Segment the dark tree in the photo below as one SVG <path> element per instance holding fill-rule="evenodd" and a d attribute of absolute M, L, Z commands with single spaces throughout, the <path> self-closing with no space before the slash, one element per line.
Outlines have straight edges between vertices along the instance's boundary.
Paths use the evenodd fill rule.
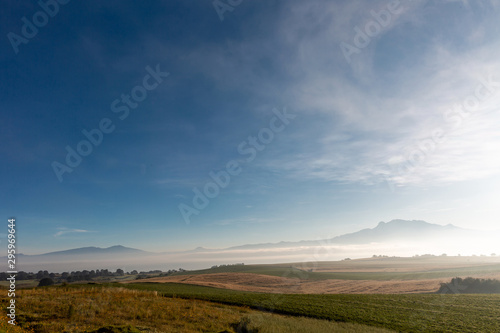
<path fill-rule="evenodd" d="M 51 278 L 47 277 L 46 278 L 42 278 L 39 283 L 38 286 L 38 287 L 49 286 L 54 284 L 54 282 Z"/>

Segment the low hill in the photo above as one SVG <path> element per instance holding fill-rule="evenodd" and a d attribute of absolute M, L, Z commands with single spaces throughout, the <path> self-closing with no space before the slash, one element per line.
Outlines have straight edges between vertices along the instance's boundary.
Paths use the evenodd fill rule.
<path fill-rule="evenodd" d="M 48 256 L 69 255 L 91 255 L 98 254 L 102 255 L 113 254 L 144 254 L 149 253 L 142 250 L 131 248 L 125 247 L 121 245 L 116 245 L 107 248 L 93 247 L 85 247 L 79 248 L 60 251 L 51 252 L 37 255 L 30 255 L 33 256 Z"/>

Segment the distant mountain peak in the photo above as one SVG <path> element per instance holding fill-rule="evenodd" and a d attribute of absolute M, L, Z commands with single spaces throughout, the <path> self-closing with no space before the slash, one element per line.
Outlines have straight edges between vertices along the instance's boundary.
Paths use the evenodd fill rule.
<path fill-rule="evenodd" d="M 45 256 L 54 255 L 80 255 L 103 254 L 108 254 L 131 253 L 137 253 L 146 252 L 141 250 L 133 248 L 129 248 L 121 245 L 115 245 L 107 248 L 95 247 L 95 246 L 76 248 L 67 250 L 51 252 L 42 254 L 39 254 Z"/>
<path fill-rule="evenodd" d="M 464 231 L 464 229 L 459 228 L 451 224 L 445 226 L 431 223 L 421 220 L 411 220 L 395 219 L 388 222 L 381 221 L 375 228 L 367 228 L 360 231 L 339 236 L 332 239 L 332 241 L 342 243 L 352 243 L 354 244 L 376 242 L 384 242 L 388 241 L 421 238 L 432 236 L 435 236 L 444 232 L 455 232 Z"/>
<path fill-rule="evenodd" d="M 394 219 L 388 222 L 381 221 L 373 228 L 367 228 L 351 233 L 340 235 L 330 239 L 322 240 L 328 243 L 349 244 L 363 244 L 389 242 L 396 240 L 404 240 L 410 241 L 418 239 L 426 239 L 433 236 L 448 236 L 452 233 L 466 231 L 451 224 L 445 226 L 431 223 L 421 220 L 412 220 Z M 302 246 L 313 246 L 317 244 L 317 241 L 309 240 L 304 240 L 297 242 L 289 242 L 283 241 L 275 243 L 267 243 L 249 244 L 238 246 L 234 246 L 227 249 L 231 250 L 269 248 L 277 248 L 285 246 L 294 246 L 299 244 Z"/>

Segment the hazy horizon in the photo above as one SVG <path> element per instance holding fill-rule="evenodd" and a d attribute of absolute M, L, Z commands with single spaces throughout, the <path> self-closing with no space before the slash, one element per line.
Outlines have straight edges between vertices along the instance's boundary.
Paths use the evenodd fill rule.
<path fill-rule="evenodd" d="M 117 247 L 123 247 L 131 249 L 135 249 L 151 253 L 151 254 L 185 252 L 199 249 L 214 250 L 223 250 L 245 246 L 265 245 L 270 244 L 278 245 L 282 243 L 318 242 L 320 247 L 325 245 L 320 241 L 343 237 L 359 233 L 368 230 L 376 230 L 382 223 L 387 225 L 402 222 L 415 222 L 438 227 L 448 227 L 450 226 L 466 232 L 477 232 L 482 233 L 482 236 L 487 238 L 498 237 L 495 235 L 500 235 L 500 229 L 492 230 L 488 230 L 491 234 L 484 233 L 484 230 L 474 229 L 463 229 L 452 224 L 444 225 L 433 224 L 426 221 L 416 220 L 410 220 L 394 219 L 390 221 L 381 221 L 375 224 L 370 227 L 358 230 L 353 230 L 344 234 L 326 235 L 312 239 L 302 238 L 304 239 L 294 240 L 282 239 L 275 242 L 253 242 L 233 244 L 229 246 L 209 247 L 200 244 L 195 247 L 170 249 L 165 248 L 154 251 L 151 251 L 146 248 L 136 248 L 125 243 L 112 243 L 102 246 L 97 246 L 90 242 L 84 246 L 78 247 L 61 248 L 49 251 L 39 251 L 35 253 L 21 253 L 24 255 L 37 255 L 49 253 L 58 252 L 75 249 L 88 248 L 92 248 L 105 249 Z M 469 246 L 466 247 L 467 253 L 474 254 L 473 246 L 477 244 L 469 239 Z M 391 239 L 396 243 L 401 241 L 401 239 Z M 484 238 L 479 241 L 484 244 Z M 480 253 L 488 253 L 483 251 L 475 252 Z M 410 231 L 407 236 L 412 237 Z M 433 254 L 437 254 L 435 251 Z"/>
<path fill-rule="evenodd" d="M 115 269 L 119 268 L 127 270 L 150 270 L 159 269 L 165 271 L 181 267 L 185 269 L 203 269 L 215 265 L 241 263 L 250 264 L 263 264 L 309 262 L 338 261 L 347 258 L 353 259 L 370 258 L 374 255 L 393 257 L 410 257 L 427 254 L 438 256 L 465 256 L 487 257 L 496 262 L 500 260 L 498 242 L 499 233 L 488 233 L 467 229 L 429 224 L 423 221 L 411 221 L 396 220 L 386 223 L 381 223 L 374 228 L 361 230 L 329 239 L 306 240 L 302 242 L 282 242 L 269 244 L 242 244 L 236 247 L 211 249 L 200 247 L 186 251 L 168 252 L 147 252 L 140 249 L 131 249 L 120 244 L 106 248 L 87 247 L 38 255 L 24 253 L 28 256 L 19 256 L 19 269 L 27 271 L 50 270 L 57 272 L 88 269 Z"/>

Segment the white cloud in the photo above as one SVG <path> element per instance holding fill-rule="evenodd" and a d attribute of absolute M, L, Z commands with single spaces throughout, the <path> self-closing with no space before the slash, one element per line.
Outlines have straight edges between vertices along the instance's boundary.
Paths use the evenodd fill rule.
<path fill-rule="evenodd" d="M 493 153 L 500 143 L 494 129 L 499 120 L 495 113 L 498 97 L 482 103 L 483 110 L 476 120 L 465 125 L 467 130 L 450 132 L 445 142 L 409 173 L 395 173 L 394 161 L 406 162 L 415 145 L 432 136 L 435 129 L 447 129 L 450 125 L 442 116 L 456 103 L 462 103 L 466 97 L 473 93 L 480 79 L 492 73 L 500 73 L 500 62 L 497 56 L 500 50 L 497 40 L 486 40 L 492 19 L 484 20 L 482 16 L 467 12 L 460 12 L 468 18 L 461 23 L 455 37 L 459 41 L 469 41 L 470 47 L 457 47 L 458 43 L 445 39 L 443 23 L 433 20 L 443 8 L 443 4 L 426 5 L 427 1 L 401 1 L 401 12 L 358 54 L 352 65 L 348 64 L 339 47 L 340 42 L 352 42 L 355 26 L 363 27 L 373 18 L 369 11 L 379 11 L 387 7 L 388 1 L 360 2 L 335 2 L 319 1 L 291 1 L 274 20 L 262 21 L 268 33 L 264 36 L 251 35 L 241 41 L 228 39 L 226 45 L 212 44 L 201 45 L 197 52 L 175 49 L 175 53 L 184 54 L 183 59 L 195 71 L 200 71 L 212 79 L 217 88 L 232 90 L 236 87 L 254 96 L 254 100 L 285 105 L 296 113 L 321 117 L 324 126 L 319 130 L 313 122 L 295 126 L 296 135 L 287 130 L 280 142 L 273 143 L 273 157 L 260 158 L 251 165 L 285 172 L 293 177 L 368 184 L 380 183 L 387 178 L 400 185 L 414 185 L 437 184 L 486 177 L 496 173 L 498 161 Z M 483 1 L 478 4 L 484 11 L 484 15 L 495 15 L 496 3 Z M 172 52 L 153 40 L 149 48 Z M 290 151 L 283 140 L 298 140 Z M 263 63 L 271 63 L 269 70 L 263 70 Z M 393 38 L 398 38 L 399 45 L 391 44 Z M 159 182 L 170 184 L 173 180 L 167 179 Z M 403 50 L 398 56 L 398 48 Z"/>
<path fill-rule="evenodd" d="M 281 219 L 270 219 L 266 218 L 246 217 L 242 217 L 240 218 L 228 219 L 218 220 L 212 223 L 214 225 L 224 226 L 231 225 L 240 224 L 271 223 L 283 220 Z"/>
<path fill-rule="evenodd" d="M 54 237 L 58 237 L 71 233 L 86 233 L 91 232 L 91 231 L 80 229 L 73 229 L 63 228 L 59 228 L 57 229 L 61 231 L 59 231 L 54 234 Z"/>
<path fill-rule="evenodd" d="M 352 80 L 348 74 L 335 74 L 308 59 L 294 59 L 296 68 L 303 68 L 307 75 L 289 85 L 289 105 L 304 112 L 318 113 L 331 116 L 329 133 L 322 133 L 323 137 L 318 139 L 319 128 L 302 128 L 303 136 L 319 141 L 312 152 L 304 145 L 302 154 L 283 154 L 273 160 L 267 161 L 265 166 L 277 170 L 286 170 L 291 176 L 301 178 L 317 178 L 333 181 L 370 184 L 379 183 L 387 177 L 398 185 L 430 185 L 482 178 L 498 174 L 500 160 L 495 152 L 500 145 L 500 139 L 496 130 L 500 121 L 498 114 L 499 94 L 481 102 L 480 111 L 472 119 L 458 126 L 452 126 L 449 120 L 444 119 L 444 114 L 457 103 L 463 103 L 468 97 L 474 94 L 478 84 L 492 73 L 500 73 L 500 62 L 496 56 L 500 50 L 499 43 L 492 41 L 482 45 L 460 51 L 450 44 L 443 44 L 437 38 L 423 50 L 413 67 L 403 68 L 398 67 L 396 72 L 381 78 L 373 77 L 374 69 L 373 54 L 367 53 L 354 76 L 367 76 L 362 80 Z M 440 144 L 409 172 L 395 172 L 394 161 L 408 162 L 409 154 L 426 139 L 431 137 L 436 129 L 444 130 L 446 141 Z M 304 53 L 314 54 L 313 49 L 324 53 L 326 46 L 314 43 L 301 44 L 301 48 L 311 48 Z M 472 39 L 477 39 L 478 29 L 472 29 L 470 33 Z M 419 12 L 407 14 L 419 16 Z M 386 78 L 393 78 L 391 83 Z"/>

